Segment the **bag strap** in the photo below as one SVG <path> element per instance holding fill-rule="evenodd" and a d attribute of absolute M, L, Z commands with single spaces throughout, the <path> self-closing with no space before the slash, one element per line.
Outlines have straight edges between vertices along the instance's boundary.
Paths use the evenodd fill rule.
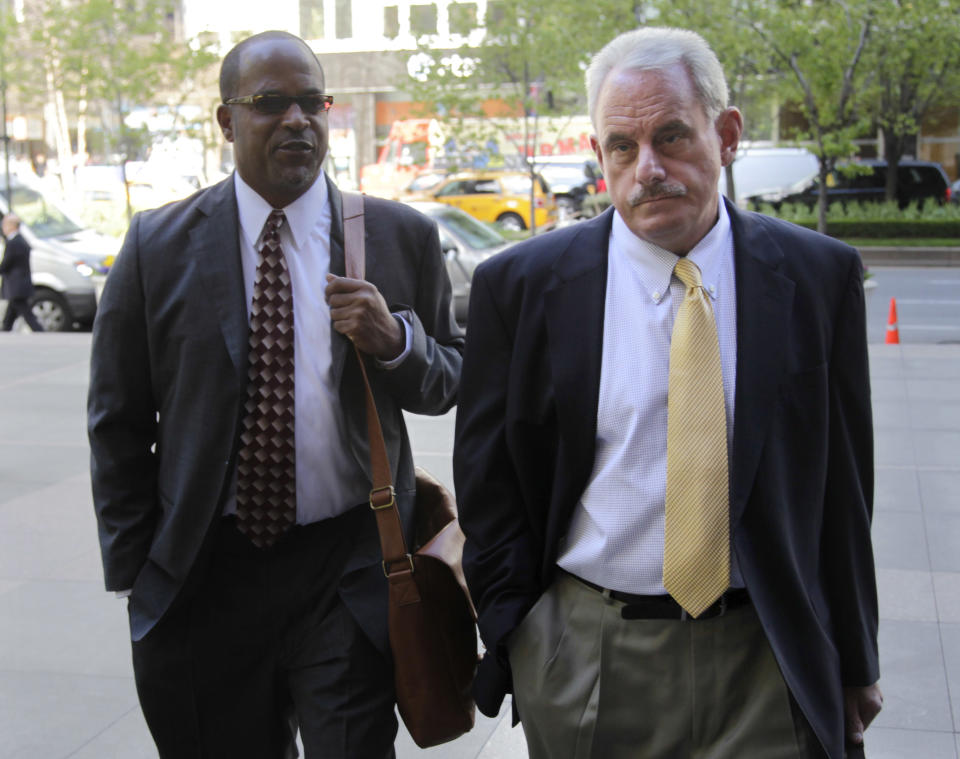
<path fill-rule="evenodd" d="M 366 409 L 372 485 L 369 501 L 375 515 L 382 549 L 384 573 L 389 578 L 395 574 L 413 571 L 413 564 L 404 539 L 392 479 L 387 451 L 377 410 L 362 354 L 354 343 L 354 348 L 364 381 L 366 396 Z M 356 279 L 365 279 L 364 196 L 358 193 L 342 192 L 345 266 L 347 276 Z"/>

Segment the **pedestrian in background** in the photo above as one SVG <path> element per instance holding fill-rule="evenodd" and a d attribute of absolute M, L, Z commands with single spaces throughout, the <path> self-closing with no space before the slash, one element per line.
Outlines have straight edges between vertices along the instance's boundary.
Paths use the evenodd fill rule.
<path fill-rule="evenodd" d="M 3 258 L 0 262 L 0 275 L 2 282 L 0 293 L 8 302 L 2 325 L 3 331 L 11 331 L 17 317 L 21 316 L 34 332 L 43 332 L 43 328 L 33 311 L 30 301 L 34 293 L 30 264 L 31 247 L 20 232 L 21 221 L 15 214 L 9 213 L 4 216 L 0 225 L 6 241 Z"/>
<path fill-rule="evenodd" d="M 399 203 L 366 197 L 366 281 L 345 278 L 341 194 L 320 168 L 328 147 L 328 110 L 332 103 L 319 61 L 305 41 L 284 32 L 265 32 L 242 41 L 227 54 L 221 67 L 218 124 L 235 151 L 236 173 L 186 200 L 135 216 L 104 290 L 93 330 L 88 426 L 92 455 L 92 481 L 107 589 L 128 595 L 135 678 L 143 713 L 163 759 L 199 756 L 228 759 L 279 759 L 296 755 L 295 736 L 298 729 L 308 759 L 393 758 L 397 722 L 387 628 L 387 588 L 375 519 L 368 502 L 371 484 L 364 386 L 351 341 L 366 355 L 394 479 L 399 512 L 411 543 L 415 484 L 412 456 L 402 412 L 442 414 L 456 401 L 463 338 L 451 312 L 451 291 L 435 223 Z"/>
<path fill-rule="evenodd" d="M 454 454 L 455 481 L 466 542 L 464 564 L 487 650 L 474 688 L 480 710 L 493 715 L 511 690 L 533 759 L 710 757 L 714 759 L 841 757 L 862 745 L 863 731 L 878 712 L 877 600 L 871 539 L 873 446 L 861 262 L 854 248 L 769 217 L 740 211 L 717 193 L 719 174 L 735 157 L 744 122 L 728 99 L 721 63 L 700 36 L 684 30 L 646 27 L 617 37 L 595 57 L 586 74 L 594 147 L 614 205 L 595 219 L 527 241 L 477 267 L 473 280 Z"/>

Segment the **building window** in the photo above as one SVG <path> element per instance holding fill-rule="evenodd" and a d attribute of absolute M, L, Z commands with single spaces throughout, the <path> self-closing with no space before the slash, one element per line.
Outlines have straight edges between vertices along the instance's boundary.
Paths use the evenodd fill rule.
<path fill-rule="evenodd" d="M 385 38 L 390 39 L 394 39 L 399 36 L 399 15 L 397 6 L 384 6 L 384 16 L 383 33 Z"/>
<path fill-rule="evenodd" d="M 433 4 L 428 5 L 410 5 L 410 21 L 411 31 L 415 37 L 428 34 L 437 34 L 437 7 Z"/>
<path fill-rule="evenodd" d="M 466 36 L 477 27 L 477 3 L 452 3 L 449 7 L 449 25 L 451 33 Z"/>
<path fill-rule="evenodd" d="M 300 36 L 305 39 L 320 39 L 324 37 L 323 14 L 323 0 L 300 0 Z"/>
<path fill-rule="evenodd" d="M 335 8 L 336 14 L 335 32 L 338 39 L 348 39 L 352 37 L 352 0 L 336 0 L 336 4 Z"/>
<path fill-rule="evenodd" d="M 506 5 L 502 0 L 491 0 L 488 4 L 486 13 L 485 26 L 494 28 L 501 24 L 505 21 L 507 12 Z"/>

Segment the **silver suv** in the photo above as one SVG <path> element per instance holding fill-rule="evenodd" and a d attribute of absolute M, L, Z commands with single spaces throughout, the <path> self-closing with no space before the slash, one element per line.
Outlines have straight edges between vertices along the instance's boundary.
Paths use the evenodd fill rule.
<path fill-rule="evenodd" d="M 77 328 L 88 328 L 93 322 L 100 290 L 118 248 L 117 241 L 84 228 L 38 191 L 14 180 L 10 187 L 13 210 L 22 221 L 20 231 L 31 247 L 31 269 L 35 292 L 32 302 L 34 311 L 46 331 L 66 331 Z M 0 186 L 0 212 L 6 213 L 8 209 L 7 194 Z"/>

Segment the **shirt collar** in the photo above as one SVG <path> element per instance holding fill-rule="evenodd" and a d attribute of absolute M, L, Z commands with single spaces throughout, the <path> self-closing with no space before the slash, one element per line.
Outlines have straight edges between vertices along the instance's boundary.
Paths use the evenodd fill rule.
<path fill-rule="evenodd" d="M 282 209 L 286 219 L 286 226 L 297 248 L 303 248 L 311 231 L 319 222 L 327 208 L 328 192 L 324 173 L 321 172 L 311 187 L 294 201 Z M 235 188 L 241 232 L 255 251 L 266 221 L 273 207 L 244 181 L 238 172 L 234 172 Z"/>
<path fill-rule="evenodd" d="M 613 246 L 622 251 L 635 268 L 644 288 L 654 302 L 660 303 L 669 290 L 672 274 L 679 256 L 663 248 L 636 236 L 628 227 L 618 212 L 614 212 L 611 234 Z M 717 221 L 708 232 L 686 256 L 699 267 L 705 289 L 714 300 L 719 296 L 719 284 L 724 252 L 732 249 L 731 228 L 727 209 L 721 196 L 718 204 L 719 208 Z"/>

